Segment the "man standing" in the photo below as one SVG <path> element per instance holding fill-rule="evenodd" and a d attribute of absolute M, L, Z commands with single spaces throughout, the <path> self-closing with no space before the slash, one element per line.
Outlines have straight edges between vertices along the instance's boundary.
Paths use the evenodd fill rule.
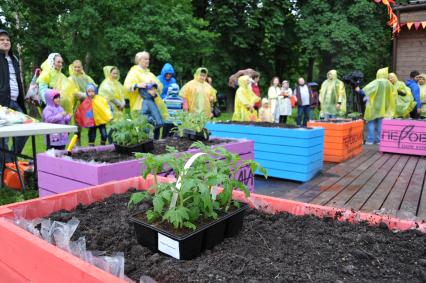
<path fill-rule="evenodd" d="M 19 63 L 17 59 L 13 54 L 11 47 L 11 43 L 9 35 L 7 31 L 0 29 L 0 105 L 7 107 L 19 112 L 26 113 L 24 102 L 24 93 L 23 84 L 21 80 Z M 27 137 L 16 137 L 16 149 L 17 153 L 21 153 L 26 143 Z M 8 156 L 5 162 L 12 162 L 10 156 Z M 7 147 L 8 145 L 7 139 L 5 143 Z M 2 146 L 3 142 L 0 142 L 0 146 Z"/>
<path fill-rule="evenodd" d="M 412 110 L 410 114 L 411 118 L 415 119 L 419 119 L 420 118 L 421 108 L 422 108 L 420 96 L 420 89 L 418 84 L 419 76 L 420 75 L 418 71 L 412 71 L 410 74 L 410 80 L 406 80 L 406 85 L 410 88 L 413 96 L 416 103 L 416 107 Z"/>
<path fill-rule="evenodd" d="M 313 96 L 311 88 L 306 84 L 304 78 L 303 79 L 302 77 L 298 79 L 296 88 L 295 89 L 295 93 L 297 100 L 298 109 L 297 120 L 297 125 L 300 126 L 302 125 L 302 115 L 304 116 L 303 119 L 303 126 L 306 127 L 308 120 L 309 122 L 310 117 L 311 105 L 313 100 Z"/>

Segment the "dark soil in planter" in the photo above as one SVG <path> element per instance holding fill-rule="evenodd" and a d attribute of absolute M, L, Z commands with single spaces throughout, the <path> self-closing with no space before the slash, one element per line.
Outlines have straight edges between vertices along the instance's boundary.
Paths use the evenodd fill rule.
<path fill-rule="evenodd" d="M 128 160 L 135 159 L 134 155 L 119 153 L 113 150 L 101 151 L 88 151 L 74 152 L 71 158 L 80 160 L 111 163 L 119 162 Z M 181 138 L 169 138 L 162 140 L 154 140 L 154 151 L 150 152 L 157 155 L 167 153 L 166 147 L 169 146 L 176 148 L 180 152 L 187 151 L 194 142 L 190 140 Z M 228 143 L 232 142 L 232 140 L 218 139 L 220 140 L 214 139 L 207 141 L 201 141 L 206 145 L 214 145 Z"/>
<path fill-rule="evenodd" d="M 337 124 L 342 123 L 346 123 L 355 121 L 356 120 L 349 119 L 323 119 L 325 120 L 320 120 L 312 121 L 312 122 L 329 123 Z M 357 120 L 359 119 L 355 119 Z"/>
<path fill-rule="evenodd" d="M 417 231 L 412 231 L 396 233 L 389 231 L 385 225 L 377 227 L 369 227 L 365 224 L 356 225 L 335 221 L 329 218 L 322 220 L 311 216 L 299 217 L 287 214 L 271 215 L 260 213 L 253 210 L 249 211 L 245 218 L 243 229 L 236 237 L 227 239 L 213 249 L 205 252 L 199 257 L 190 261 L 180 261 L 152 251 L 137 244 L 133 226 L 128 221 L 129 213 L 126 208 L 130 193 L 120 195 L 115 195 L 110 198 L 86 207 L 80 206 L 73 212 L 59 212 L 50 216 L 53 220 L 66 221 L 76 216 L 81 222 L 73 238 L 74 240 L 81 236 L 86 236 L 88 250 L 107 251 L 109 254 L 120 251 L 125 253 L 125 274 L 138 282 L 141 275 L 148 275 L 161 282 L 314 282 L 426 282 L 426 236 Z"/>
<path fill-rule="evenodd" d="M 244 125 L 248 125 L 261 127 L 276 128 L 280 128 L 297 129 L 302 127 L 292 125 L 277 123 L 259 122 L 250 122 L 234 121 L 231 121 L 227 122 L 220 122 L 220 124 L 229 124 Z M 304 127 L 307 129 L 311 129 L 312 128 L 308 128 Z"/>

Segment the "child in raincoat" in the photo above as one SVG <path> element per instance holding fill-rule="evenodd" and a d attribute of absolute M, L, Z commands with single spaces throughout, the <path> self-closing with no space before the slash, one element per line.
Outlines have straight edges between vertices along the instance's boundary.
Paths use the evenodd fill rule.
<path fill-rule="evenodd" d="M 345 87 L 343 82 L 337 79 L 337 70 L 330 70 L 327 74 L 327 79 L 322 83 L 319 96 L 319 99 L 321 107 L 321 116 L 327 119 L 332 118 L 336 118 L 338 114 L 346 114 L 346 96 Z"/>
<path fill-rule="evenodd" d="M 263 98 L 262 101 L 261 107 L 259 110 L 259 121 L 264 122 L 270 122 L 270 123 L 274 122 L 274 118 L 272 116 L 270 106 L 269 107 L 269 102 L 267 98 Z"/>
<path fill-rule="evenodd" d="M 166 63 L 163 67 L 161 71 L 160 75 L 157 76 L 157 78 L 161 83 L 163 87 L 160 97 L 162 99 L 166 98 L 169 87 L 173 84 L 177 84 L 175 77 L 175 72 L 173 67 L 170 63 Z"/>
<path fill-rule="evenodd" d="M 396 97 L 396 106 L 395 113 L 394 117 L 399 118 L 409 118 L 410 114 L 411 111 L 415 108 L 416 104 L 412 95 L 411 90 L 411 89 L 406 86 L 403 82 L 399 81 L 395 73 L 390 73 L 389 76 L 389 81 L 393 84 L 396 89 L 398 95 Z"/>
<path fill-rule="evenodd" d="M 125 91 L 124 86 L 120 83 L 119 78 L 120 74 L 118 68 L 114 66 L 104 66 L 103 70 L 105 78 L 102 82 L 99 88 L 99 95 L 103 97 L 107 100 L 110 107 L 113 113 L 113 119 L 119 119 L 123 117 L 123 113 L 125 105 Z"/>
<path fill-rule="evenodd" d="M 372 81 L 361 90 L 357 86 L 356 91 L 363 96 L 366 103 L 364 118 L 367 122 L 367 128 L 368 132 L 366 144 L 380 143 L 381 130 L 381 126 L 383 118 L 391 118 L 395 115 L 397 90 L 388 79 L 388 67 L 377 70 L 376 80 Z"/>
<path fill-rule="evenodd" d="M 60 97 L 60 93 L 56 90 L 48 89 L 45 93 L 45 97 L 47 106 L 43 109 L 42 115 L 43 121 L 48 123 L 61 124 L 65 125 L 69 124 L 71 117 L 61 106 Z M 63 150 L 68 142 L 68 133 L 59 133 L 57 134 L 50 134 L 49 139 L 48 148 L 52 148 L 60 150 Z"/>
<path fill-rule="evenodd" d="M 143 88 L 139 89 L 140 94 L 143 99 L 143 101 L 141 113 L 142 115 L 146 115 L 148 119 L 148 122 L 152 124 L 156 127 L 162 127 L 164 124 L 159 110 L 156 104 L 155 103 L 155 98 L 157 98 L 157 92 L 158 86 L 155 84 L 147 84 L 145 88 Z"/>
<path fill-rule="evenodd" d="M 187 111 L 191 113 L 203 113 L 208 118 L 212 118 L 212 105 L 216 100 L 216 90 L 208 83 L 206 81 L 208 74 L 208 69 L 202 67 L 197 69 L 194 75 L 194 79 L 185 84 L 181 89 L 179 95 L 185 100 L 184 104 Z"/>
<path fill-rule="evenodd" d="M 80 104 L 79 108 L 76 113 L 76 121 L 79 126 L 88 128 L 88 140 L 89 146 L 94 146 L 96 138 L 96 130 L 99 129 L 101 136 L 101 145 L 105 145 L 107 138 L 106 124 L 112 120 L 112 114 L 110 108 L 106 99 L 98 95 L 98 89 L 94 84 L 90 83 L 86 87 L 86 99 Z M 90 120 L 87 122 L 85 121 Z"/>
<path fill-rule="evenodd" d="M 234 108 L 234 112 L 232 120 L 237 121 L 256 121 L 258 120 L 257 116 L 257 112 L 253 109 L 256 102 L 260 101 L 260 98 L 254 94 L 250 85 L 250 80 L 249 76 L 246 75 L 239 77 L 238 82 L 239 87 L 236 92 Z"/>
<path fill-rule="evenodd" d="M 425 82 L 426 78 L 426 74 L 420 74 L 419 77 L 418 83 L 420 90 L 420 99 L 422 104 L 421 113 L 421 117 L 425 118 L 426 116 L 426 86 Z"/>

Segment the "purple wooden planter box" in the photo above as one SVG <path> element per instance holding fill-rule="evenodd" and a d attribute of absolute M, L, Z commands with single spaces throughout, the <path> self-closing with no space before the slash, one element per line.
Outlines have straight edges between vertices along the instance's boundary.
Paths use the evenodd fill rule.
<path fill-rule="evenodd" d="M 416 120 L 387 119 L 386 119 L 383 119 L 382 124 L 380 146 L 380 151 L 383 152 L 398 153 L 414 155 L 426 156 L 426 121 Z"/>
<path fill-rule="evenodd" d="M 40 197 L 61 193 L 105 183 L 110 181 L 126 179 L 138 176 L 141 174 L 143 159 L 137 159 L 114 163 L 93 163 L 69 159 L 65 157 L 56 157 L 45 153 L 37 154 L 38 170 L 38 177 L 39 193 Z M 253 141 L 236 139 L 234 142 L 223 144 L 213 145 L 223 147 L 229 151 L 240 155 L 241 160 L 254 160 L 254 148 Z M 254 177 L 251 173 L 249 167 L 244 167 L 237 174 L 238 179 L 248 186 L 251 191 L 254 191 Z M 101 151 L 114 149 L 113 145 L 77 149 L 77 151 L 89 151 L 94 150 Z M 164 172 L 159 175 L 166 176 L 172 174 L 172 172 Z M 192 149 L 186 153 L 195 153 L 200 150 Z"/>

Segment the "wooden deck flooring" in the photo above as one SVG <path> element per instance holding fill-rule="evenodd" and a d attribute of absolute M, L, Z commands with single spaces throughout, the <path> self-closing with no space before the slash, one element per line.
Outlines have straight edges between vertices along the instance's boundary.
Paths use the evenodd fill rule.
<path fill-rule="evenodd" d="M 387 214 L 404 219 L 415 219 L 426 220 L 426 184 L 425 180 L 426 170 L 426 157 L 391 154 L 383 154 L 372 148 L 368 148 L 360 155 L 343 163 L 333 166 L 322 175 L 288 192 L 284 197 L 285 198 L 303 202 L 335 207 Z"/>

